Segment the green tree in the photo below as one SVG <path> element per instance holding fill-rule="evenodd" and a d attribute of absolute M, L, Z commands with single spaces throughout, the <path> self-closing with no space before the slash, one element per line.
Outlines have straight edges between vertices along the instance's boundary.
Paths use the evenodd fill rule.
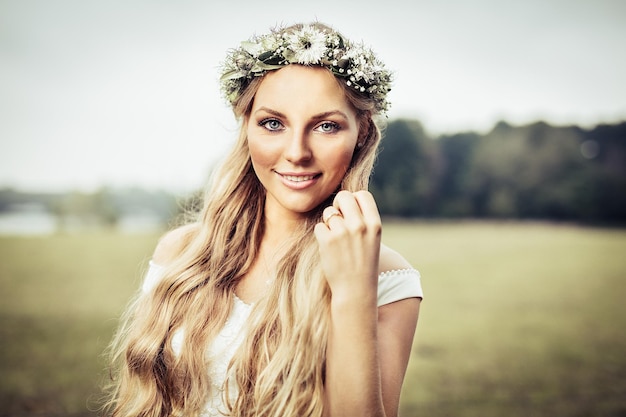
<path fill-rule="evenodd" d="M 371 183 L 371 189 L 377 200 L 382 215 L 407 217 L 412 216 L 428 216 L 433 214 L 437 185 L 437 176 L 439 169 L 437 161 L 438 156 L 436 147 L 432 140 L 428 137 L 420 123 L 414 120 L 406 120 L 402 119 L 390 122 L 386 129 L 377 163 L 375 167 Z"/>
<path fill-rule="evenodd" d="M 439 184 L 437 214 L 446 217 L 467 217 L 473 215 L 473 210 L 470 191 L 468 182 L 473 156 L 481 137 L 477 133 L 469 132 L 450 135 L 445 135 L 438 138 L 436 142 L 441 156 L 441 178 Z"/>

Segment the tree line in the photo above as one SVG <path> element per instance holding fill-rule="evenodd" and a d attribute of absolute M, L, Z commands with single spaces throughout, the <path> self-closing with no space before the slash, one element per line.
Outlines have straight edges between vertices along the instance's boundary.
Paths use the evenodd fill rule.
<path fill-rule="evenodd" d="M 543 219 L 615 224 L 626 222 L 626 122 L 611 125 L 603 124 L 590 129 L 584 129 L 577 126 L 553 126 L 542 121 L 522 126 L 514 126 L 501 121 L 487 134 L 469 132 L 431 137 L 417 120 L 401 119 L 390 121 L 385 129 L 382 147 L 371 182 L 371 188 L 383 215 L 396 217 Z"/>
<path fill-rule="evenodd" d="M 575 126 L 553 126 L 543 121 L 517 127 L 501 121 L 487 134 L 468 132 L 433 137 L 427 133 L 419 121 L 411 119 L 396 119 L 388 122 L 371 182 L 371 188 L 383 216 L 407 218 L 478 218 L 558 220 L 626 225 L 626 122 L 585 129 Z M 139 188 L 117 189 L 104 187 L 93 192 L 27 193 L 8 188 L 0 189 L 0 212 L 35 204 L 56 217 L 60 228 L 78 220 L 81 224 L 115 226 L 124 215 L 147 213 L 162 219 L 163 224 L 171 223 L 189 205 L 198 205 L 199 192 L 185 197 L 164 191 L 147 191 Z"/>
<path fill-rule="evenodd" d="M 39 193 L 24 192 L 10 188 L 0 189 L 0 213 L 13 211 L 24 212 L 42 211 L 55 217 L 58 231 L 70 229 L 93 227 L 115 228 L 125 216 L 149 216 L 165 226 L 181 212 L 180 198 L 172 193 L 163 190 L 155 191 L 150 191 L 135 187 L 127 188 L 118 188 L 102 187 L 94 191 L 88 192 L 78 191 Z"/>

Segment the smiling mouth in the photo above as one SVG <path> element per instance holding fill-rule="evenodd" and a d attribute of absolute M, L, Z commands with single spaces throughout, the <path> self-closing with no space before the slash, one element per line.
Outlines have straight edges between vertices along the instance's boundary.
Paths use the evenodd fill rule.
<path fill-rule="evenodd" d="M 294 182 L 300 182 L 309 181 L 319 176 L 321 174 L 313 175 L 305 175 L 299 176 L 291 175 L 287 175 L 279 174 L 285 179 Z"/>

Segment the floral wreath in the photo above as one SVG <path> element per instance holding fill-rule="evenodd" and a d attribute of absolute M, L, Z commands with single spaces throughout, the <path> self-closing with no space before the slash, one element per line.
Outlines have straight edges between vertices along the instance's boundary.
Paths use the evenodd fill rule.
<path fill-rule="evenodd" d="M 268 34 L 253 37 L 247 41 L 242 42 L 240 47 L 230 50 L 222 67 L 222 74 L 220 79 L 222 93 L 232 106 L 253 78 L 263 76 L 269 71 L 279 69 L 290 64 L 317 65 L 327 68 L 338 78 L 345 80 L 347 86 L 354 88 L 357 92 L 373 100 L 377 112 L 384 113 L 390 108 L 386 97 L 390 89 L 392 76 L 372 51 L 361 43 L 351 43 L 334 30 L 312 25 L 274 29 Z"/>

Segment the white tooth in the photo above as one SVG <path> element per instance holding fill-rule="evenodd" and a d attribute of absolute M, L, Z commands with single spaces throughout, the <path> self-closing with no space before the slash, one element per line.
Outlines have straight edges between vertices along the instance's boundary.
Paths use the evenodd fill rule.
<path fill-rule="evenodd" d="M 292 176 L 286 175 L 283 177 L 290 181 L 297 182 L 307 181 L 313 179 L 313 176 Z"/>

